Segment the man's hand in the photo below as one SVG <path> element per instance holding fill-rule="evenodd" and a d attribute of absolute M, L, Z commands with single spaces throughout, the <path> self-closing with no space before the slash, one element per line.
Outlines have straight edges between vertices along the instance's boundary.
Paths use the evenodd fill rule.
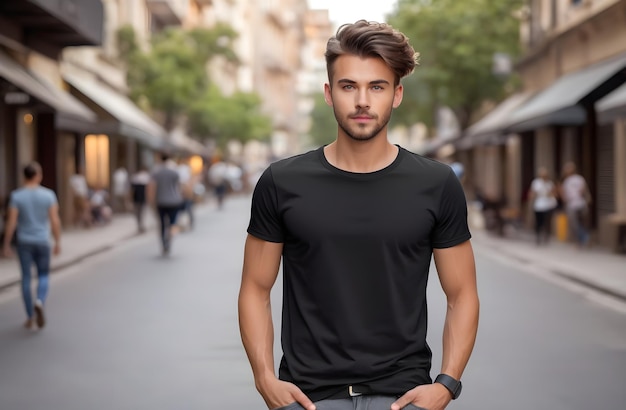
<path fill-rule="evenodd" d="M 270 410 L 286 406 L 292 403 L 297 402 L 307 410 L 315 410 L 315 406 L 313 403 L 298 387 L 291 383 L 282 381 L 274 377 L 264 382 L 258 384 L 257 388 L 265 401 Z"/>
<path fill-rule="evenodd" d="M 3 246 L 3 250 L 2 255 L 6 258 L 10 258 L 13 254 L 10 244 L 6 244 Z"/>
<path fill-rule="evenodd" d="M 421 385 L 407 392 L 392 404 L 391 410 L 400 410 L 409 404 L 412 404 L 418 407 L 429 410 L 444 410 L 451 400 L 452 399 L 451 394 L 446 387 L 439 383 L 432 383 L 434 384 Z"/>
<path fill-rule="evenodd" d="M 55 243 L 55 244 L 53 248 L 53 255 L 59 255 L 61 252 L 61 247 L 59 243 Z"/>

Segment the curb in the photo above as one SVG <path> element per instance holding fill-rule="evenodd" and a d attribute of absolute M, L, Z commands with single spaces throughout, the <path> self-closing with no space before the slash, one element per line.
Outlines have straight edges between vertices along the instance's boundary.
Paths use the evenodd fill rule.
<path fill-rule="evenodd" d="M 50 275 L 56 273 L 81 262 L 91 257 L 105 252 L 111 250 L 117 246 L 120 242 L 124 242 L 133 238 L 140 236 L 141 234 L 135 232 L 131 234 L 126 235 L 117 240 L 116 243 L 103 245 L 73 258 L 58 264 L 51 264 L 50 271 Z M 21 280 L 19 274 L 14 280 L 10 280 L 0 284 L 0 292 L 20 284 Z M 148 229 L 145 232 L 152 230 Z"/>

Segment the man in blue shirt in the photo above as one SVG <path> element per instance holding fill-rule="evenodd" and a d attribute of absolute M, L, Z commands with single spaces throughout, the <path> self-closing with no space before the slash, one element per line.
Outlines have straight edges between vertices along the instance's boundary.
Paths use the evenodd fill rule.
<path fill-rule="evenodd" d="M 30 329 L 36 324 L 40 328 L 45 326 L 44 304 L 48 292 L 51 250 L 55 255 L 60 254 L 60 237 L 61 227 L 56 196 L 53 191 L 41 186 L 42 176 L 41 166 L 34 161 L 24 168 L 25 183 L 23 187 L 14 191 L 11 196 L 4 242 L 3 252 L 6 257 L 11 255 L 10 241 L 14 233 L 17 233 L 17 252 L 21 266 L 22 288 L 23 299 L 27 315 L 27 320 L 24 326 Z M 31 266 L 36 265 L 38 276 L 37 299 L 33 305 L 30 281 L 31 275 Z M 54 249 L 50 248 L 50 230 L 54 238 Z"/>

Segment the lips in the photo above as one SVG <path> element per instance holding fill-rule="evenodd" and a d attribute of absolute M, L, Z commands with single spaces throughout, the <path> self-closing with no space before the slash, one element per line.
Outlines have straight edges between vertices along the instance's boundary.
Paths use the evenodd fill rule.
<path fill-rule="evenodd" d="M 368 121 L 373 119 L 373 117 L 361 115 L 357 116 L 350 117 L 354 120 L 359 121 Z"/>

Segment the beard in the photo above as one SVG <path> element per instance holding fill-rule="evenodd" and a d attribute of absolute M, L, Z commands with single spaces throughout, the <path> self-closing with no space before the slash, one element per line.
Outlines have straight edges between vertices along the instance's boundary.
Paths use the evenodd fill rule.
<path fill-rule="evenodd" d="M 350 139 L 357 141 L 368 141 L 376 137 L 388 124 L 390 120 L 392 112 L 391 106 L 388 111 L 381 117 L 369 112 L 360 110 L 353 114 L 351 114 L 346 117 L 341 117 L 334 106 L 333 111 L 339 127 Z M 372 122 L 365 124 L 350 124 L 351 118 L 360 115 L 367 115 L 372 117 Z"/>

